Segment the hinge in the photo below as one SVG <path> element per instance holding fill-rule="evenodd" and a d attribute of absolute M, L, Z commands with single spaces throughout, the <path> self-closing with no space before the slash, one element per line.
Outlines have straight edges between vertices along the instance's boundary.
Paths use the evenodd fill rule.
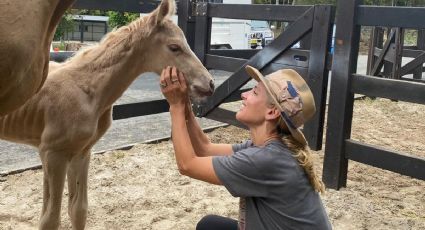
<path fill-rule="evenodd" d="M 192 4 L 192 16 L 206 16 L 207 14 L 208 2 L 201 2 L 193 1 Z"/>

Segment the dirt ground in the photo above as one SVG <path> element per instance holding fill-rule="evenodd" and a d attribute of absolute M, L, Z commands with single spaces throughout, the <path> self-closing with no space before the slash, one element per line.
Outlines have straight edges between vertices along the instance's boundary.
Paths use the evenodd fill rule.
<path fill-rule="evenodd" d="M 156 144 L 140 144 L 127 151 L 114 151 L 92 157 L 89 176 L 89 211 L 86 229 L 193 229 L 199 219 L 208 214 L 216 214 L 236 218 L 238 210 L 238 199 L 231 197 L 223 187 L 211 185 L 179 175 L 174 159 L 171 141 L 166 141 Z M 322 197 L 334 229 L 425 229 L 425 181 L 416 180 L 409 177 L 350 161 L 347 186 L 338 191 L 330 189 Z M 360 100 L 355 102 L 355 108 L 352 135 L 354 139 L 411 154 L 425 159 L 425 106 L 401 102 L 393 102 L 379 98 L 378 100 Z M 42 171 L 36 170 L 0 178 L 0 229 L 36 229 L 42 204 Z M 248 133 L 243 130 L 230 126 L 217 129 L 207 134 L 215 142 L 235 143 L 248 138 Z M 65 191 L 62 210 L 61 229 L 71 229 L 70 220 L 66 214 L 67 206 L 67 192 Z M 317 171 L 322 174 L 323 151 L 315 152 Z"/>

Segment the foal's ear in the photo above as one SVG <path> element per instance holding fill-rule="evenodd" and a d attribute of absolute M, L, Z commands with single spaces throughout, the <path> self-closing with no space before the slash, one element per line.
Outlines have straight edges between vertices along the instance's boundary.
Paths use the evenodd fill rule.
<path fill-rule="evenodd" d="M 166 18 L 170 17 L 175 14 L 176 7 L 175 4 L 175 0 L 162 0 L 159 6 L 155 11 L 153 14 L 153 15 L 155 18 L 154 22 L 156 25 L 160 25 Z"/>

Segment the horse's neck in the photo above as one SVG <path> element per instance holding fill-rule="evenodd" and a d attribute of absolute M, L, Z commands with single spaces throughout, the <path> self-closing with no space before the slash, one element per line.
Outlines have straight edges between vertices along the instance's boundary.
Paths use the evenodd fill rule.
<path fill-rule="evenodd" d="M 73 76 L 79 78 L 77 82 L 80 82 L 84 88 L 90 90 L 90 93 L 94 98 L 97 103 L 97 106 L 101 109 L 111 106 L 124 92 L 139 74 L 147 70 L 143 66 L 145 55 L 142 56 L 135 54 L 143 52 L 136 52 L 127 46 L 120 44 L 110 49 L 101 45 L 100 46 L 93 48 L 85 55 L 74 63 L 72 65 Z"/>

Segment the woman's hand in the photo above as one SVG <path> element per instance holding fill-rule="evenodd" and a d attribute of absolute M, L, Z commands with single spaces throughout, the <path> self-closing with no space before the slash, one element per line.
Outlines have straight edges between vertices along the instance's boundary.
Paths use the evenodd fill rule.
<path fill-rule="evenodd" d="M 186 83 L 185 78 L 182 72 L 178 71 L 176 67 L 166 67 L 162 72 L 160 78 L 160 83 L 161 91 L 165 97 L 169 104 L 171 110 L 171 107 L 176 107 L 184 109 L 189 102 L 188 92 L 188 88 Z"/>

